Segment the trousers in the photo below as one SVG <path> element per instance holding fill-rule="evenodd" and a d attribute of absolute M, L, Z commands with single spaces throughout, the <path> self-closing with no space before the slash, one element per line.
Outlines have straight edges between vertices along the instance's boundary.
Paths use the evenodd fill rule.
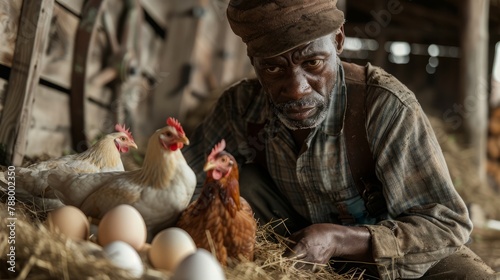
<path fill-rule="evenodd" d="M 299 214 L 280 192 L 273 181 L 268 172 L 257 164 L 247 164 L 241 167 L 240 176 L 240 195 L 249 202 L 260 225 L 271 223 L 274 232 L 279 235 L 283 236 L 287 236 L 294 232 L 310 225 L 311 223 Z M 443 259 L 431 268 L 419 279 L 428 280 L 448 280 L 463 279 L 478 280 L 485 279 L 500 280 L 500 273 L 496 273 L 487 265 L 473 252 L 468 247 L 464 246 L 455 253 Z M 371 272 L 370 274 L 376 273 L 374 268 L 364 267 Z M 368 279 L 379 279 L 375 276 Z"/>

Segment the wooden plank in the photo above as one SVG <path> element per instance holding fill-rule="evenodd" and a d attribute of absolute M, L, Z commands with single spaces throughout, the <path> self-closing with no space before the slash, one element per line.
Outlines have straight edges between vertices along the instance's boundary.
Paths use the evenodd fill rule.
<path fill-rule="evenodd" d="M 2 44 L 0 44 L 0 64 L 8 66 L 12 66 L 12 63 L 17 35 L 18 26 L 20 20 L 21 8 L 23 0 L 12 0 L 8 1 L 0 1 L 0 22 L 3 24 L 0 24 L 0 38 L 2 38 Z"/>
<path fill-rule="evenodd" d="M 26 151 L 26 155 L 31 157 L 42 156 L 58 157 L 64 154 L 75 152 L 71 146 L 69 96 L 51 88 L 43 86 L 39 86 L 36 90 L 36 98 L 33 103 L 32 116 L 30 119 L 29 129 L 27 138 L 28 140 Z M 86 101 L 86 128 L 85 133 L 91 144 L 95 138 L 110 132 L 114 129 L 114 123 L 112 123 L 112 117 L 109 111 L 90 101 Z M 31 139 L 36 139 L 36 141 L 31 141 Z"/>
<path fill-rule="evenodd" d="M 79 16 L 81 13 L 84 1 L 85 0 L 56 0 L 56 2 L 60 5 L 64 7 L 72 13 Z"/>
<path fill-rule="evenodd" d="M 28 135 L 27 135 L 29 139 L 36 139 L 36 141 L 28 141 L 26 152 L 26 156 L 32 158 L 43 157 L 56 158 L 66 154 L 71 153 L 71 147 L 67 145 L 70 144 L 70 136 L 68 131 L 64 130 L 53 131 L 42 129 L 37 128 L 33 128 L 29 130 Z"/>
<path fill-rule="evenodd" d="M 181 110 L 183 95 L 187 85 L 189 84 L 193 67 L 192 62 L 193 48 L 197 34 L 199 23 L 199 18 L 193 16 L 198 14 L 192 12 L 207 8 L 207 0 L 191 0 L 187 1 L 178 1 L 172 2 L 170 16 L 168 24 L 169 28 L 169 32 L 163 55 L 160 59 L 161 61 L 161 71 L 169 74 L 160 81 L 154 93 L 154 110 L 152 110 L 152 115 L 150 125 L 146 128 L 151 133 L 156 129 L 164 125 L 166 117 L 170 116 L 179 118 L 182 124 L 185 116 L 181 115 Z"/>
<path fill-rule="evenodd" d="M 21 15 L 22 20 L 19 27 L 11 74 L 10 75 L 8 91 L 0 125 L 0 142 L 4 145 L 7 157 L 6 160 L 8 164 L 21 165 L 26 147 L 26 138 L 28 127 L 28 122 L 31 115 L 31 106 L 33 102 L 35 89 L 39 80 L 43 57 L 42 53 L 47 42 L 50 23 L 54 7 L 54 0 L 41 0 L 39 1 L 31 1 L 27 4 L 23 5 Z"/>
<path fill-rule="evenodd" d="M 0 122 L 1 120 L 2 112 L 4 108 L 5 101 L 7 92 L 8 81 L 2 78 L 0 78 Z"/>
<path fill-rule="evenodd" d="M 158 25 L 164 29 L 168 28 L 167 27 L 167 20 L 170 6 L 172 6 L 172 2 L 174 2 L 175 1 L 153 0 L 140 0 L 142 6 Z"/>
<path fill-rule="evenodd" d="M 44 51 L 44 62 L 42 66 L 41 78 L 69 90 L 71 84 L 71 73 L 73 60 L 74 46 L 76 31 L 80 19 L 70 13 L 58 5 L 55 5 L 53 15 L 51 21 L 48 42 Z"/>
<path fill-rule="evenodd" d="M 92 102 L 86 101 L 86 115 L 85 113 L 86 123 L 85 134 L 90 144 L 92 144 L 95 139 L 114 130 L 115 125 L 111 111 L 101 107 Z"/>
<path fill-rule="evenodd" d="M 27 135 L 27 140 L 26 155 L 31 157 L 42 156 L 58 157 L 66 153 L 71 152 L 70 123 L 69 110 L 69 96 L 53 89 L 41 85 L 36 88 L 36 97 L 33 104 L 32 112 L 29 124 L 30 128 Z"/>
<path fill-rule="evenodd" d="M 164 71 L 160 71 L 160 61 L 158 58 L 162 56 L 164 44 L 164 40 L 156 35 L 153 29 L 146 23 L 144 23 L 141 34 L 142 50 L 140 54 L 140 62 L 142 69 L 143 76 L 140 80 L 134 87 L 138 88 L 132 96 L 125 96 L 126 106 L 127 111 L 133 116 L 129 119 L 132 133 L 133 133 L 135 140 L 139 147 L 145 148 L 151 132 L 144 128 L 150 125 L 152 112 L 154 108 L 154 93 L 157 89 L 160 81 L 168 77 L 168 73 Z"/>
<path fill-rule="evenodd" d="M 183 123 L 184 128 L 188 133 L 194 129 L 210 110 L 213 103 L 219 96 L 225 87 L 245 77 L 254 77 L 253 69 L 247 56 L 246 47 L 239 37 L 234 34 L 229 25 L 225 13 L 228 1 L 211 1 L 206 12 L 204 17 L 200 20 L 200 25 L 193 54 L 194 67 L 188 90 L 184 94 L 182 102 L 180 115 L 185 116 L 186 119 Z"/>
<path fill-rule="evenodd" d="M 467 144 L 474 152 L 473 156 L 471 156 L 472 164 L 476 169 L 474 172 L 478 174 L 478 178 L 486 184 L 486 171 L 485 173 L 488 114 L 488 95 L 487 91 L 488 85 L 487 77 L 488 31 L 488 14 L 489 0 L 465 0 L 463 7 L 463 14 L 464 28 L 462 34 L 462 55 L 460 63 L 461 99 L 465 113 L 461 116 L 464 123 L 463 131 L 465 132 L 465 137 Z"/>

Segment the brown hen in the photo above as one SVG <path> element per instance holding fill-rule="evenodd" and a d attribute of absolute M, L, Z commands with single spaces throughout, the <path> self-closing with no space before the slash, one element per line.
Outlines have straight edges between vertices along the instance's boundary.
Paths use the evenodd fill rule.
<path fill-rule="evenodd" d="M 197 247 L 212 251 L 212 243 L 217 258 L 222 265 L 227 265 L 229 259 L 242 259 L 253 260 L 256 230 L 256 224 L 251 207 L 245 199 L 239 196 L 239 176 L 237 163 L 232 155 L 225 151 L 225 141 L 223 140 L 214 147 L 207 159 L 204 169 L 207 174 L 200 196 L 188 206 L 179 219 L 177 226 L 188 232 L 195 242 Z"/>

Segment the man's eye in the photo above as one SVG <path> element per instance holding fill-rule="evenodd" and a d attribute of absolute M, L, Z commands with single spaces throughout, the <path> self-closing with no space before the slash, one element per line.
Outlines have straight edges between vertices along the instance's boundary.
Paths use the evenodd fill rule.
<path fill-rule="evenodd" d="M 314 59 L 316 60 L 310 60 L 306 62 L 306 66 L 309 67 L 317 67 L 321 65 L 322 64 L 322 60 L 318 59 Z"/>
<path fill-rule="evenodd" d="M 274 74 L 278 73 L 281 69 L 280 67 L 269 67 L 265 69 L 267 73 Z"/>

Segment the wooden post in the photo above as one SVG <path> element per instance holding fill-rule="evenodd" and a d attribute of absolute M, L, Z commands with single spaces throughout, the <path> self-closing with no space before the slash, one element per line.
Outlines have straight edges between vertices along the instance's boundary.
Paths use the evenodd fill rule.
<path fill-rule="evenodd" d="M 486 183 L 486 152 L 488 112 L 487 76 L 488 34 L 489 0 L 466 0 L 462 2 L 464 27 L 462 34 L 461 41 L 462 50 L 461 51 L 461 95 L 463 103 L 463 110 L 460 112 L 464 125 L 465 138 L 469 146 L 474 152 L 473 161 L 471 165 L 477 168 L 475 171 L 478 175 L 479 180 Z"/>
<path fill-rule="evenodd" d="M 22 164 L 27 142 L 26 136 L 28 131 L 32 105 L 34 100 L 34 95 L 38 85 L 40 76 L 43 54 L 48 38 L 49 29 L 54 7 L 54 0 L 47 0 L 33 1 L 25 0 L 23 4 L 20 19 L 11 72 L 6 96 L 5 105 L 0 122 L 0 142 L 5 150 L 6 156 L 5 160 L 6 164 L 10 164 L 18 166 Z"/>
<path fill-rule="evenodd" d="M 492 69 L 491 74 L 491 82 L 490 105 L 490 109 L 496 108 L 500 106 L 500 43 L 490 45 L 490 53 L 491 57 L 490 57 L 489 61 L 492 61 L 492 66 L 488 69 Z"/>

